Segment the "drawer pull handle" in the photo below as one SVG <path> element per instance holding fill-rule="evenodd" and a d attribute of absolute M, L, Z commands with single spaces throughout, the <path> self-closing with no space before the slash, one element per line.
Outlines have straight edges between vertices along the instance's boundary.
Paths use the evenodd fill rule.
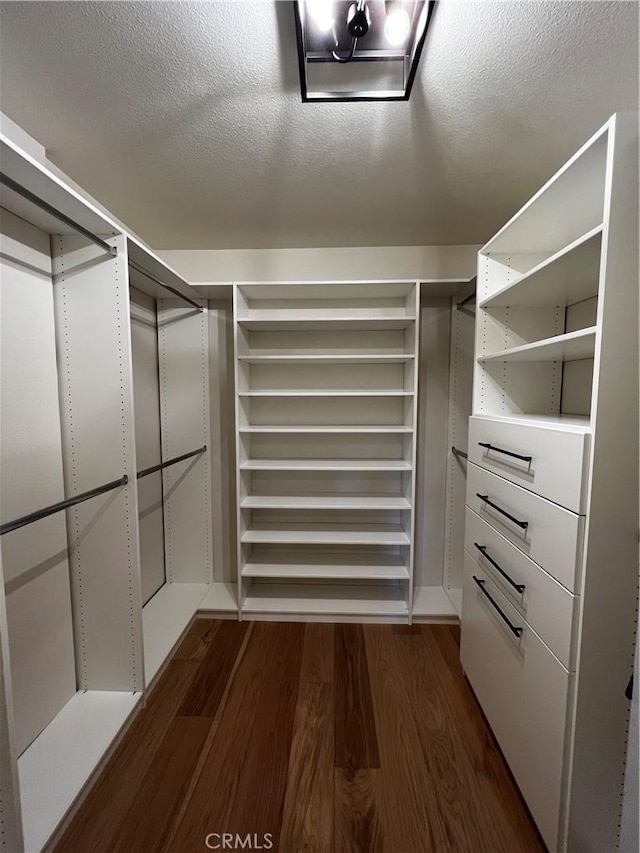
<path fill-rule="evenodd" d="M 500 448 L 489 443 L 482 442 L 478 442 L 478 445 L 487 449 L 491 451 L 492 450 L 499 453 L 531 463 L 533 458 L 532 456 L 528 456 L 519 454 L 511 451 Z"/>
<path fill-rule="evenodd" d="M 520 638 L 523 632 L 523 628 L 521 627 L 514 626 L 500 607 L 495 600 L 485 588 L 485 582 L 483 579 L 479 579 L 473 574 L 473 579 L 478 586 L 485 597 L 487 598 L 506 624 L 510 630 L 516 637 Z"/>
<path fill-rule="evenodd" d="M 474 542 L 474 545 L 481 553 L 507 581 L 510 585 L 520 593 L 523 593 L 525 589 L 525 585 L 516 583 L 499 565 L 486 551 L 486 546 Z"/>
<path fill-rule="evenodd" d="M 529 522 L 519 520 L 490 500 L 487 495 L 481 495 L 480 493 L 476 493 L 477 497 L 503 515 L 520 527 L 525 530 L 528 528 Z"/>

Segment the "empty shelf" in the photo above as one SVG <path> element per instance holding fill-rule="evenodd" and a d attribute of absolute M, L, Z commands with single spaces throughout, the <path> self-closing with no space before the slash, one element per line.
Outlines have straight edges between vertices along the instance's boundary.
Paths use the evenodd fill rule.
<path fill-rule="evenodd" d="M 413 391 L 395 390 L 366 390 L 358 389 L 348 390 L 326 389 L 319 390 L 303 389 L 286 389 L 282 390 L 261 390 L 239 391 L 237 396 L 242 397 L 328 397 L 330 398 L 341 397 L 351 398 L 356 397 L 408 397 L 413 396 Z"/>
<path fill-rule="evenodd" d="M 415 621 L 426 621 L 446 618 L 452 620 L 458 615 L 449 596 L 443 587 L 439 586 L 419 586 L 414 589 L 413 612 L 413 617 Z"/>
<path fill-rule="evenodd" d="M 592 358 L 594 354 L 596 331 L 595 327 L 584 329 L 537 342 L 520 346 L 479 358 L 478 363 L 503 362 L 536 362 L 569 361 Z"/>
<path fill-rule="evenodd" d="M 167 658 L 189 624 L 199 605 L 209 588 L 209 584 L 183 583 L 165 583 L 143 608 L 143 624 L 145 675 L 147 685 L 151 682 Z"/>
<path fill-rule="evenodd" d="M 142 693 L 103 691 L 77 692 L 18 759 L 18 768 L 22 805 L 25 851 L 38 851 L 43 848 L 94 772 L 142 698 Z"/>
<path fill-rule="evenodd" d="M 323 585 L 305 584 L 253 583 L 242 606 L 242 613 L 297 614 L 302 615 L 333 616 L 337 615 L 365 617 L 370 616 L 404 618 L 408 617 L 408 609 L 403 590 L 400 586 L 327 584 Z"/>
<path fill-rule="evenodd" d="M 411 463 L 398 459 L 258 459 L 250 459 L 240 464 L 240 470 L 273 471 L 406 471 L 412 471 Z"/>
<path fill-rule="evenodd" d="M 238 325 L 250 331 L 270 330 L 274 331 L 331 330 L 367 330 L 378 329 L 397 330 L 404 329 L 415 323 L 416 317 L 408 316 L 402 311 L 381 315 L 373 315 L 363 312 L 358 315 L 348 316 L 341 314 L 328 314 L 324 316 L 314 316 L 312 312 L 303 309 L 299 311 L 281 312 L 256 311 L 245 317 L 238 317 Z"/>
<path fill-rule="evenodd" d="M 494 414 L 488 415 L 480 413 L 473 417 L 482 418 L 487 418 L 490 420 L 498 420 L 503 422 L 533 426 L 541 426 L 549 428 L 571 431 L 591 432 L 590 419 L 589 415 L 549 414 L 515 414 L 511 415 L 499 414 Z"/>
<path fill-rule="evenodd" d="M 368 425 L 248 425 L 238 427 L 240 433 L 297 433 L 336 434 L 391 434 L 395 433 L 408 434 L 414 432 L 411 426 L 390 424 L 374 426 Z"/>
<path fill-rule="evenodd" d="M 403 363 L 415 360 L 415 356 L 411 354 L 381 354 L 306 354 L 274 355 L 262 354 L 238 356 L 238 361 L 253 364 L 274 364 L 278 365 L 295 364 L 376 364 Z"/>
<path fill-rule="evenodd" d="M 531 270 L 480 303 L 480 308 L 505 307 L 537 307 L 567 305 L 573 304 L 595 295 L 598 291 L 602 229 L 601 224 Z"/>
<path fill-rule="evenodd" d="M 208 591 L 204 597 L 200 602 L 198 608 L 198 612 L 237 613 L 238 606 L 237 597 L 237 588 L 235 583 L 216 582 L 211 584 Z"/>
<path fill-rule="evenodd" d="M 397 496 L 348 496 L 340 495 L 318 496 L 303 496 L 256 495 L 243 498 L 240 502 L 241 509 L 303 509 L 308 510 L 319 509 L 342 510 L 407 510 L 411 508 L 411 504 L 406 498 Z"/>
<path fill-rule="evenodd" d="M 410 545 L 410 537 L 400 525 L 392 524 L 371 525 L 368 529 L 359 525 L 345 524 L 331 526 L 327 524 L 292 524 L 288 525 L 263 523 L 265 524 L 254 524 L 241 535 L 241 543 L 308 544 L 369 545 Z"/>
<path fill-rule="evenodd" d="M 357 552 L 284 550 L 254 553 L 244 566 L 241 573 L 243 577 L 298 580 L 319 580 L 362 581 L 409 580 L 409 572 L 402 558 L 396 554 L 378 554 L 374 552 Z"/>

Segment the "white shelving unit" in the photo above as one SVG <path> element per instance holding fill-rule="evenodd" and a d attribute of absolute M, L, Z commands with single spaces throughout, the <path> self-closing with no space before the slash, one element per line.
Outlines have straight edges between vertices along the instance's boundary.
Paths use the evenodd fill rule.
<path fill-rule="evenodd" d="M 408 622 L 411 606 L 415 480 L 418 317 L 419 290 L 416 282 L 234 284 L 234 315 L 235 323 L 239 590 L 241 618 L 373 618 Z"/>
<path fill-rule="evenodd" d="M 2 343 L 3 397 L 0 450 L 2 457 L 2 525 L 112 481 L 114 488 L 67 509 L 6 532 L 1 537 L 0 650 L 0 851 L 36 853 L 47 845 L 140 704 L 150 684 L 200 608 L 208 614 L 238 616 L 235 584 L 224 583 L 214 575 L 211 551 L 211 472 L 206 454 L 164 470 L 164 521 L 169 581 L 142 607 L 137 476 L 139 468 L 161 460 L 136 460 L 129 284 L 158 301 L 164 459 L 210 444 L 207 310 L 184 309 L 180 295 L 196 302 L 199 294 L 137 239 L 3 136 L 0 145 L 3 172 L 16 186 L 0 188 L 2 215 Z M 81 230 L 64 222 L 24 195 L 24 191 L 73 220 Z M 164 303 L 167 292 L 160 281 L 175 291 Z"/>
<path fill-rule="evenodd" d="M 594 853 L 617 848 L 629 710 L 624 690 L 632 671 L 637 623 L 638 569 L 638 115 L 615 115 L 479 252 L 473 412 L 469 432 L 469 479 L 461 657 L 467 675 L 549 850 Z M 580 534 L 565 548 L 569 529 Z"/>

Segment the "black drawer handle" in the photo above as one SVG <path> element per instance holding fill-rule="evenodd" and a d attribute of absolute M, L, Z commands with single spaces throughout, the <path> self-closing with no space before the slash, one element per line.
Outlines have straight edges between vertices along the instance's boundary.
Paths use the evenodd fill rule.
<path fill-rule="evenodd" d="M 486 546 L 474 542 L 474 545 L 482 554 L 507 581 L 510 585 L 520 593 L 523 593 L 525 589 L 525 585 L 516 583 L 499 565 L 486 551 Z"/>
<path fill-rule="evenodd" d="M 498 447 L 490 444 L 491 443 L 478 442 L 478 445 L 487 449 L 515 458 L 522 460 L 531 464 L 533 457 L 531 456 L 522 455 L 508 450 L 506 450 Z"/>
<path fill-rule="evenodd" d="M 527 529 L 530 522 L 519 520 L 490 500 L 487 495 L 481 495 L 480 493 L 476 493 L 477 497 L 523 529 Z"/>
<path fill-rule="evenodd" d="M 491 603 L 494 608 L 499 614 L 510 630 L 516 637 L 520 638 L 523 632 L 523 628 L 521 627 L 514 626 L 500 607 L 495 600 L 485 588 L 485 581 L 473 575 L 473 579 L 484 595 Z"/>

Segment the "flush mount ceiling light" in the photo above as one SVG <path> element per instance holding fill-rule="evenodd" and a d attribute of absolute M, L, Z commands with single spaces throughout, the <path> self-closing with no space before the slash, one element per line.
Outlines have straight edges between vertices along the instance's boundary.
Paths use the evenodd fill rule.
<path fill-rule="evenodd" d="M 408 100 L 428 27 L 436 0 L 413 2 L 406 0 L 346 0 L 297 0 L 294 5 L 302 101 L 355 101 Z"/>

